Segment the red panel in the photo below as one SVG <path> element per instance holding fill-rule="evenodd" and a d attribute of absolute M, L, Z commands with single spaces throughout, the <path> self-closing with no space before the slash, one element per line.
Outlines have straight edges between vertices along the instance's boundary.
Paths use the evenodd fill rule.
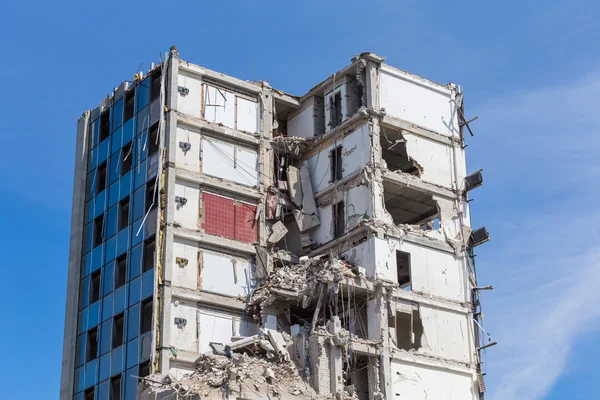
<path fill-rule="evenodd" d="M 256 206 L 251 205 L 241 202 L 237 202 L 235 209 L 235 240 L 241 241 L 247 243 L 252 243 L 257 241 L 258 227 L 258 222 L 254 221 L 256 210 Z"/>
<path fill-rule="evenodd" d="M 203 228 L 206 233 L 231 239 L 235 239 L 234 231 L 235 219 L 235 208 L 233 199 L 223 197 L 204 192 L 203 191 L 202 196 L 204 207 L 204 219 Z"/>

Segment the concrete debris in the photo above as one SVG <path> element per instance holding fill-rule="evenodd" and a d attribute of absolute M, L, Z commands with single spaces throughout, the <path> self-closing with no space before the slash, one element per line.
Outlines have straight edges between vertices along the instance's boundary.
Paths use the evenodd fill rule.
<path fill-rule="evenodd" d="M 285 226 L 281 221 L 277 221 L 272 227 L 272 231 L 271 235 L 267 238 L 268 243 L 274 244 L 278 242 L 285 236 L 288 231 L 288 230 Z"/>

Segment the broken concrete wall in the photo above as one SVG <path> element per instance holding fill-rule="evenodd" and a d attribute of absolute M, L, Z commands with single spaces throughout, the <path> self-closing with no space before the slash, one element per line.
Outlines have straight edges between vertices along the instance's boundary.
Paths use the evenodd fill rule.
<path fill-rule="evenodd" d="M 372 241 L 373 245 L 367 244 L 367 249 L 370 245 L 375 253 L 375 260 L 374 264 L 376 275 L 397 283 L 397 251 L 399 250 L 410 254 L 411 291 L 459 302 L 467 301 L 464 285 L 466 277 L 463 270 L 462 259 L 455 256 L 453 252 L 441 250 L 397 238 L 388 237 L 387 239 L 372 238 L 367 243 Z"/>
<path fill-rule="evenodd" d="M 303 103 L 301 110 L 294 112 L 287 122 L 287 135 L 292 137 L 311 138 L 321 135 L 325 133 L 325 123 L 323 98 L 313 96 Z"/>
<path fill-rule="evenodd" d="M 473 383 L 474 379 L 473 375 L 468 372 L 461 372 L 448 370 L 442 366 L 437 367 L 426 365 L 416 365 L 410 361 L 393 360 L 392 363 L 393 394 L 413 400 L 429 400 L 434 399 L 455 400 L 476 399 L 475 389 Z"/>
<path fill-rule="evenodd" d="M 417 351 L 419 353 L 467 364 L 471 361 L 471 356 L 469 351 L 471 326 L 468 319 L 468 314 L 445 309 L 441 309 L 422 304 L 420 304 L 419 309 L 420 316 L 423 326 L 423 336 L 420 342 L 424 345 Z"/>
<path fill-rule="evenodd" d="M 458 117 L 455 104 L 452 100 L 455 96 L 455 90 L 395 68 L 383 64 L 380 69 L 379 94 L 381 107 L 385 109 L 386 113 L 391 116 L 407 121 L 445 136 L 459 136 Z"/>
<path fill-rule="evenodd" d="M 370 161 L 370 141 L 368 129 L 368 125 L 366 124 L 355 130 L 351 133 L 339 139 L 335 142 L 319 148 L 319 152 L 309 157 L 307 161 L 314 192 L 318 193 L 331 185 L 331 166 L 333 161 L 330 157 L 331 150 L 342 145 L 342 180 L 363 167 Z"/>

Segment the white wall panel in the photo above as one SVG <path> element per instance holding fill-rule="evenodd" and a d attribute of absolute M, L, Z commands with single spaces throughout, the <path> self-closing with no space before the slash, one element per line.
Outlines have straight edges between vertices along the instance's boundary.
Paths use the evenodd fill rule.
<path fill-rule="evenodd" d="M 219 123 L 230 128 L 235 128 L 235 97 L 233 93 L 217 87 L 209 85 L 204 85 L 204 119 L 210 122 Z"/>
<path fill-rule="evenodd" d="M 233 317 L 231 316 L 221 315 L 201 310 L 199 314 L 200 323 L 199 350 L 201 354 L 212 350 L 208 344 L 211 342 L 226 343 L 230 342 L 233 332 Z"/>
<path fill-rule="evenodd" d="M 175 201 L 175 197 L 179 196 L 186 199 L 186 204 L 179 207 L 175 206 L 174 222 L 185 228 L 193 230 L 198 230 L 198 212 L 200 189 L 198 184 L 193 183 L 181 180 L 177 180 L 175 184 L 175 192 L 174 197 L 169 201 Z"/>
<path fill-rule="evenodd" d="M 215 177 L 230 180 L 234 182 L 248 186 L 254 186 L 258 185 L 258 157 L 257 153 L 238 146 L 204 137 L 202 140 L 202 170 L 204 174 Z"/>
<path fill-rule="evenodd" d="M 430 400 L 434 399 L 453 400 L 473 400 L 477 399 L 474 389 L 474 379 L 472 374 L 462 374 L 446 370 L 416 365 L 398 360 L 393 360 L 391 366 L 392 386 L 391 393 L 401 393 L 401 397 L 412 400 Z"/>
<path fill-rule="evenodd" d="M 198 251 L 199 251 L 197 242 L 176 237 L 173 239 L 172 264 L 172 285 L 197 290 L 198 286 L 198 276 L 199 272 L 198 267 Z M 181 266 L 176 263 L 176 257 L 186 258 L 188 262 L 186 266 Z"/>
<path fill-rule="evenodd" d="M 251 101 L 237 96 L 237 129 L 243 131 L 253 133 L 257 133 L 259 129 L 259 120 L 258 103 L 254 101 Z"/>
<path fill-rule="evenodd" d="M 170 337 L 171 345 L 175 346 L 176 348 L 195 352 L 197 351 L 197 312 L 196 303 L 174 299 L 171 305 L 171 315 L 172 319 L 168 322 L 170 325 Z M 186 322 L 185 326 L 179 327 L 175 324 L 175 318 L 185 318 Z M 175 305 L 175 301 L 177 301 L 177 305 Z"/>
<path fill-rule="evenodd" d="M 449 89 L 420 77 L 399 70 L 383 67 L 380 70 L 380 106 L 385 109 L 388 115 L 402 119 L 446 136 L 458 135 L 458 118 L 455 105 L 452 101 L 452 93 Z"/>
<path fill-rule="evenodd" d="M 240 296 L 245 296 L 247 293 L 247 289 L 250 284 L 247 277 L 252 278 L 249 261 L 225 255 L 221 255 L 204 251 L 203 254 L 203 259 L 201 275 L 201 289 L 207 291 L 233 297 Z"/>
<path fill-rule="evenodd" d="M 177 106 L 177 110 L 188 115 L 200 118 L 201 117 L 202 91 L 202 82 L 200 77 L 194 75 L 181 70 L 179 70 L 178 81 L 178 86 L 186 88 L 190 91 L 185 95 L 178 93 Z"/>
<path fill-rule="evenodd" d="M 200 173 L 200 148 L 201 142 L 200 131 L 196 128 L 185 125 L 178 125 L 176 135 L 176 159 L 175 161 L 176 167 L 182 169 L 197 173 Z M 190 143 L 190 150 L 186 152 L 180 147 L 180 142 L 184 142 Z"/>

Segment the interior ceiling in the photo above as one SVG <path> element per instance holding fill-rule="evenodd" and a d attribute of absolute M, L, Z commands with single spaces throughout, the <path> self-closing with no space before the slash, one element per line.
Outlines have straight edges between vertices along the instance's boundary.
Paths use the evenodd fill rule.
<path fill-rule="evenodd" d="M 398 171 L 398 170 L 415 175 L 418 175 L 418 170 L 414 162 L 409 159 L 406 149 L 406 143 L 400 131 L 384 127 L 382 127 L 382 135 L 380 135 L 380 142 L 382 150 L 382 156 L 386 163 L 389 170 L 394 171 Z"/>
<path fill-rule="evenodd" d="M 386 209 L 393 217 L 395 224 L 416 224 L 428 218 L 432 217 L 438 213 L 437 205 L 430 195 L 421 192 L 416 190 L 393 183 L 384 182 L 384 200 Z"/>

